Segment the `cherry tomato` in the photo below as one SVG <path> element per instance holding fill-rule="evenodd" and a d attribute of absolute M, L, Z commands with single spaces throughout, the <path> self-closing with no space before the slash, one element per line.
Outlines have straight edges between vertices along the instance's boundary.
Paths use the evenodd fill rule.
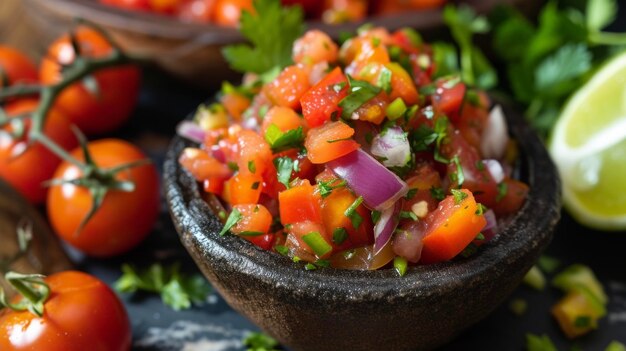
<path fill-rule="evenodd" d="M 19 51 L 9 47 L 4 46 L 0 46 L 0 87 L 11 85 L 18 83 L 33 83 L 37 81 L 37 72 L 36 67 L 29 58 Z"/>
<path fill-rule="evenodd" d="M 147 11 L 151 10 L 150 4 L 150 0 L 100 0 L 103 4 L 110 5 L 118 7 L 125 9 L 132 10 Z"/>
<path fill-rule="evenodd" d="M 50 188 L 47 199 L 48 217 L 57 234 L 70 244 L 89 255 L 103 257 L 119 254 L 129 250 L 138 244 L 147 236 L 157 217 L 159 209 L 159 194 L 158 175 L 154 164 L 148 164 L 128 169 L 117 174 L 115 179 L 131 181 L 135 184 L 135 189 L 130 192 L 112 190 L 107 193 L 101 207 L 83 228 L 78 233 L 79 225 L 92 207 L 92 195 L 87 188 L 71 184 L 56 185 Z M 103 139 L 88 143 L 88 148 L 96 165 L 105 169 L 145 159 L 145 155 L 136 147 L 128 142 L 117 139 Z M 55 172 L 54 179 L 76 179 L 84 173 L 74 164 L 63 162 Z M 73 156 L 80 160 L 84 159 L 81 149 L 77 149 L 72 152 Z"/>
<path fill-rule="evenodd" d="M 28 311 L 14 311 L 7 308 L 0 310 L 0 349 L 9 351 L 30 350 L 63 351 L 103 350 L 112 351 L 128 351 L 131 347 L 131 331 L 129 319 L 126 310 L 116 295 L 106 284 L 94 277 L 85 273 L 74 271 L 67 271 L 51 275 L 44 280 L 52 291 L 44 306 L 44 315 L 39 317 Z M 22 297 L 18 296 L 14 299 L 14 303 L 18 302 Z"/>
<path fill-rule="evenodd" d="M 55 106 L 61 111 L 86 134 L 98 134 L 112 131 L 125 122 L 135 107 L 139 91 L 140 73 L 137 67 L 131 66 L 124 66 L 102 70 L 92 76 L 97 83 L 97 94 L 88 90 L 83 83 L 76 83 L 65 89 L 58 98 Z M 49 47 L 48 52 L 42 61 L 39 74 L 43 84 L 53 84 L 59 82 L 62 78 L 62 67 L 75 61 L 76 55 L 72 47 L 69 36 L 65 35 L 56 41 Z M 103 57 L 110 53 L 112 49 L 107 40 L 94 30 L 86 28 L 79 28 L 75 33 L 82 55 L 88 57 Z"/>
<path fill-rule="evenodd" d="M 187 21 L 201 23 L 206 23 L 210 22 L 213 15 L 215 0 L 191 0 L 183 3 L 180 7 L 178 17 L 184 21 Z"/>
<path fill-rule="evenodd" d="M 300 38 L 295 41 L 292 54 L 294 62 L 306 64 L 314 64 L 325 61 L 331 63 L 336 61 L 338 57 L 338 47 L 330 37 L 325 33 L 319 30 L 309 30 Z"/>
<path fill-rule="evenodd" d="M 300 98 L 310 89 L 310 83 L 308 78 L 309 72 L 303 65 L 293 65 L 287 67 L 270 83 L 264 86 L 264 91 L 268 99 L 275 105 L 289 107 L 295 110 L 300 110 Z"/>
<path fill-rule="evenodd" d="M 41 183 L 51 179 L 54 172 L 61 161 L 57 156 L 42 145 L 38 143 L 28 146 L 28 140 L 26 136 L 30 125 L 30 120 L 25 120 L 24 138 L 14 139 L 7 134 L 0 133 L 0 176 L 14 187 L 31 202 L 36 204 L 43 203 L 48 189 Z M 52 109 L 47 116 L 43 132 L 53 141 L 66 150 L 70 150 L 77 145 L 77 141 L 70 129 L 69 121 L 56 110 Z M 33 99 L 15 101 L 6 106 L 5 110 L 9 116 L 13 116 L 33 111 L 37 107 L 38 101 Z M 3 130 L 8 131 L 12 129 L 10 125 Z"/>

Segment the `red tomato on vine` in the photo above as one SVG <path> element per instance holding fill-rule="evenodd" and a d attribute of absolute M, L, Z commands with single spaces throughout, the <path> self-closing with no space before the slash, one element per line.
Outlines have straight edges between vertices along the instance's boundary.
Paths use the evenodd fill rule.
<path fill-rule="evenodd" d="M 86 134 L 100 134 L 114 130 L 123 124 L 128 118 L 135 107 L 138 95 L 140 82 L 140 73 L 138 68 L 134 66 L 122 66 L 100 70 L 79 83 L 75 83 L 64 90 L 57 99 L 55 106 L 61 111 Z M 81 26 L 75 32 L 75 37 L 80 52 L 78 56 L 71 43 L 70 36 L 66 35 L 51 44 L 41 64 L 39 74 L 42 84 L 53 84 L 62 80 L 64 70 L 82 56 L 89 57 L 103 57 L 109 54 L 113 49 L 107 39 L 95 30 Z"/>
<path fill-rule="evenodd" d="M 51 178 L 54 172 L 61 161 L 59 157 L 39 143 L 28 145 L 27 134 L 31 120 L 25 119 L 24 124 L 24 136 L 16 138 L 4 133 L 0 133 L 0 176 L 14 187 L 32 203 L 43 203 L 48 189 L 42 184 Z M 54 109 L 48 113 L 43 132 L 53 141 L 66 150 L 70 150 L 77 145 L 76 139 L 70 129 L 70 122 L 58 111 Z M 30 112 L 37 108 L 38 101 L 34 99 L 17 100 L 5 106 L 5 112 L 11 117 Z M 15 131 L 15 127 L 9 124 L 2 129 L 6 132 Z"/>
<path fill-rule="evenodd" d="M 4 46 L 0 46 L 0 88 L 18 83 L 34 83 L 38 79 L 36 67 L 28 57 L 19 51 L 9 47 Z"/>
<path fill-rule="evenodd" d="M 14 351 L 25 350 L 68 351 L 102 350 L 113 351 L 130 351 L 132 337 L 129 319 L 126 310 L 116 295 L 106 284 L 94 277 L 85 273 L 74 271 L 66 271 L 49 276 L 44 280 L 50 290 L 47 299 L 43 295 L 43 314 L 39 316 L 28 310 L 18 311 L 7 308 L 0 310 L 0 350 Z M 11 303 L 20 304 L 26 298 L 18 295 Z M 33 289 L 37 289 L 37 285 L 24 281 Z"/>
<path fill-rule="evenodd" d="M 83 222 L 90 212 L 94 199 L 94 191 L 90 191 L 87 187 L 70 183 L 58 184 L 51 187 L 47 199 L 48 218 L 57 234 L 63 239 L 86 254 L 93 256 L 106 257 L 120 254 L 133 248 L 145 238 L 153 227 L 159 211 L 159 188 L 158 175 L 154 165 L 149 163 L 128 168 L 108 175 L 111 179 L 104 179 L 103 185 L 119 182 L 131 182 L 135 185 L 131 191 L 127 188 L 123 190 L 111 189 L 104 196 L 101 206 L 85 224 Z M 104 171 L 146 159 L 145 155 L 135 146 L 125 141 L 117 139 L 103 139 L 88 143 L 87 147 L 95 165 Z M 84 170 L 72 163 L 64 161 L 55 172 L 54 178 L 61 180 L 75 180 L 84 175 Z M 82 162 L 85 158 L 81 149 L 76 149 L 71 154 Z M 106 178 L 104 175 L 97 178 Z"/>

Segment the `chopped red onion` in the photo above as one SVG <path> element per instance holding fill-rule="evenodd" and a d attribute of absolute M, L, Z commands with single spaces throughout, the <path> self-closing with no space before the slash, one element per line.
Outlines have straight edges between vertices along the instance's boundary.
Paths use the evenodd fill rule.
<path fill-rule="evenodd" d="M 492 159 L 485 159 L 487 160 L 482 160 L 482 162 L 485 166 L 487 170 L 490 174 L 496 183 L 500 183 L 505 177 L 505 173 L 503 168 L 500 162 L 496 160 Z"/>
<path fill-rule="evenodd" d="M 375 240 L 374 247 L 374 255 L 377 255 L 387 244 L 391 238 L 399 222 L 398 214 L 401 208 L 400 202 L 396 202 L 395 205 L 383 210 L 380 217 L 374 228 L 374 236 Z"/>
<path fill-rule="evenodd" d="M 371 156 L 361 149 L 358 149 L 346 155 L 332 161 L 327 164 L 332 171 L 341 178 L 345 180 L 350 188 L 357 194 L 363 197 L 365 205 L 371 209 L 382 211 L 392 206 L 399 199 L 407 193 L 408 187 L 406 183 Z"/>
<path fill-rule="evenodd" d="M 204 142 L 206 136 L 206 132 L 199 126 L 195 122 L 185 120 L 179 123 L 177 127 L 177 134 L 189 140 L 200 144 Z"/>
<path fill-rule="evenodd" d="M 496 105 L 489 114 L 487 122 L 483 131 L 480 148 L 483 157 L 491 159 L 502 159 L 505 153 L 507 144 L 509 139 L 507 125 L 503 111 L 500 105 Z"/>
<path fill-rule="evenodd" d="M 210 149 L 210 153 L 214 158 L 223 163 L 225 163 L 227 162 L 225 153 L 224 152 L 222 148 L 218 145 L 212 145 Z"/>
<path fill-rule="evenodd" d="M 484 238 L 485 236 L 484 242 L 486 242 L 490 240 L 496 235 L 497 229 L 497 220 L 494 211 L 490 209 L 486 211 L 485 211 L 483 215 L 486 220 L 486 224 L 482 231 Z"/>
<path fill-rule="evenodd" d="M 421 257 L 423 246 L 423 241 L 426 231 L 426 226 L 424 221 L 412 221 L 398 229 L 392 243 L 393 250 L 396 255 L 404 257 L 410 262 L 417 263 Z"/>
<path fill-rule="evenodd" d="M 260 127 L 260 125 L 258 119 L 253 116 L 247 116 L 249 117 L 245 118 L 241 125 L 243 129 L 258 131 Z"/>
<path fill-rule="evenodd" d="M 394 126 L 385 129 L 379 134 L 375 136 L 372 142 L 371 153 L 376 156 L 384 158 L 382 163 L 387 167 L 401 167 L 405 165 L 410 161 L 411 153 L 409 142 L 406 133 L 398 126 Z"/>
<path fill-rule="evenodd" d="M 325 77 L 328 73 L 329 66 L 327 61 L 322 61 L 312 66 L 311 71 L 309 75 L 309 82 L 311 86 L 315 85 Z"/>

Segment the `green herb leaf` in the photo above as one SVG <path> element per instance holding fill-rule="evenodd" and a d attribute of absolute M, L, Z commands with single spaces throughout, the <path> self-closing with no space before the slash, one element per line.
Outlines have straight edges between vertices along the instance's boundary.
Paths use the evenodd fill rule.
<path fill-rule="evenodd" d="M 527 351 L 558 351 L 550 339 L 547 335 L 538 336 L 533 334 L 527 334 L 526 337 Z"/>
<path fill-rule="evenodd" d="M 456 155 L 450 160 L 455 164 L 456 168 L 456 172 L 452 173 L 449 175 L 451 180 L 452 181 L 458 185 L 459 189 L 465 181 L 463 169 L 460 163 L 460 161 L 458 155 Z M 506 186 L 505 182 L 500 184 L 505 184 Z"/>
<path fill-rule="evenodd" d="M 424 151 L 428 149 L 429 145 L 433 144 L 438 138 L 439 134 L 432 129 L 425 125 L 420 125 L 419 127 L 411 132 L 409 136 L 410 143 L 413 151 L 416 152 L 420 151 Z"/>
<path fill-rule="evenodd" d="M 405 199 L 409 200 L 413 198 L 417 194 L 418 190 L 418 188 L 410 188 L 405 196 Z"/>
<path fill-rule="evenodd" d="M 390 94 L 392 89 L 391 83 L 392 73 L 387 67 L 383 66 L 381 67 L 377 81 L 377 86 L 379 87 L 388 94 Z"/>
<path fill-rule="evenodd" d="M 138 291 L 146 291 L 160 294 L 163 302 L 175 310 L 187 309 L 190 308 L 192 303 L 199 303 L 203 302 L 211 291 L 211 288 L 207 281 L 200 274 L 187 275 L 180 272 L 180 264 L 176 263 L 164 268 L 160 263 L 154 263 L 147 269 L 140 272 L 127 263 L 122 266 L 122 275 L 114 284 L 115 289 L 120 292 L 127 293 L 132 293 Z"/>
<path fill-rule="evenodd" d="M 382 213 L 379 211 L 375 210 L 371 212 L 371 217 L 372 221 L 374 224 L 378 222 L 380 219 Z"/>
<path fill-rule="evenodd" d="M 218 235 L 222 236 L 224 235 L 243 218 L 242 214 L 240 212 L 237 208 L 233 208 L 224 226 Z"/>
<path fill-rule="evenodd" d="M 274 159 L 274 164 L 277 170 L 277 177 L 279 182 L 285 185 L 288 190 L 290 187 L 289 183 L 290 183 L 292 173 L 294 164 L 293 160 L 290 157 L 285 156 Z"/>
<path fill-rule="evenodd" d="M 275 67 L 285 67 L 292 63 L 291 55 L 293 42 L 304 32 L 303 12 L 299 6 L 282 7 L 279 0 L 256 0 L 254 4 L 256 15 L 244 10 L 240 20 L 240 32 L 251 42 L 252 46 L 245 44 L 232 45 L 225 47 L 222 51 L 231 68 L 242 73 L 251 72 L 260 74 L 268 71 Z"/>
<path fill-rule="evenodd" d="M 508 191 L 508 187 L 507 183 L 503 182 L 499 182 L 501 183 L 498 183 L 497 188 L 498 192 L 496 198 L 496 202 L 498 202 L 502 200 L 506 195 Z"/>
<path fill-rule="evenodd" d="M 274 248 L 274 250 L 282 255 L 286 256 L 288 254 L 289 250 L 286 246 L 282 245 L 276 245 Z"/>
<path fill-rule="evenodd" d="M 451 189 L 451 192 L 453 196 L 455 204 L 458 205 L 466 198 L 468 197 L 468 194 L 460 190 L 455 189 Z"/>
<path fill-rule="evenodd" d="M 539 259 L 537 263 L 537 264 L 542 271 L 546 273 L 551 274 L 555 272 L 561 264 L 561 262 L 557 259 L 553 257 L 546 255 L 542 255 Z"/>
<path fill-rule="evenodd" d="M 248 163 L 248 170 L 252 173 L 254 174 L 256 171 L 256 166 L 253 160 L 250 160 Z"/>
<path fill-rule="evenodd" d="M 544 95 L 560 96 L 568 93 L 579 86 L 580 82 L 573 80 L 580 77 L 591 68 L 592 55 L 584 44 L 570 44 L 562 47 L 552 55 L 548 57 L 539 64 L 535 71 L 535 77 L 536 91 Z"/>
<path fill-rule="evenodd" d="M 363 201 L 363 198 L 364 197 L 360 196 L 344 211 L 344 215 L 350 219 L 353 226 L 356 230 L 359 227 L 363 220 L 363 219 L 357 211 L 356 211 Z"/>
<path fill-rule="evenodd" d="M 433 59 L 435 63 L 436 70 L 433 77 L 438 78 L 458 73 L 459 69 L 458 54 L 456 48 L 452 44 L 444 42 L 436 42 L 431 45 L 433 52 Z"/>
<path fill-rule="evenodd" d="M 286 150 L 296 148 L 303 148 L 304 137 L 303 128 L 301 127 L 283 132 L 274 124 L 272 123 L 267 129 L 264 137 L 270 146 L 273 153 L 277 153 Z"/>
<path fill-rule="evenodd" d="M 333 180 L 319 182 L 317 185 L 321 198 L 325 198 L 331 194 L 334 189 L 340 188 L 345 186 L 346 185 L 346 181 L 345 180 L 337 179 L 331 179 Z"/>
<path fill-rule="evenodd" d="M 414 221 L 418 220 L 418 218 L 416 214 L 414 212 L 410 211 L 400 211 L 399 216 L 399 218 L 404 219 L 410 219 Z"/>
<path fill-rule="evenodd" d="M 333 229 L 333 239 L 332 239 L 335 244 L 341 244 L 348 238 L 348 234 L 345 228 L 341 227 Z"/>
<path fill-rule="evenodd" d="M 247 351 L 277 351 L 278 343 L 275 339 L 263 333 L 259 332 L 251 332 L 244 338 L 243 343 L 247 348 Z"/>
<path fill-rule="evenodd" d="M 438 201 L 442 201 L 445 197 L 446 196 L 445 193 L 441 187 L 434 187 L 434 186 L 430 188 L 430 193 L 432 197 Z"/>
<path fill-rule="evenodd" d="M 353 79 L 350 75 L 347 76 L 350 87 L 348 95 L 341 100 L 338 104 L 342 109 L 341 117 L 344 119 L 349 120 L 354 112 L 364 104 L 380 93 L 382 89 L 367 82 Z"/>

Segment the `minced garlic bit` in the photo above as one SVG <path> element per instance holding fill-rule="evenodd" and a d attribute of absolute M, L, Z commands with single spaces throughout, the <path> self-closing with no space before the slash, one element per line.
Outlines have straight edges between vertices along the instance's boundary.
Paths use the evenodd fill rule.
<path fill-rule="evenodd" d="M 422 201 L 416 203 L 411 206 L 411 211 L 419 218 L 424 218 L 428 213 L 428 204 L 427 202 L 422 200 Z"/>

